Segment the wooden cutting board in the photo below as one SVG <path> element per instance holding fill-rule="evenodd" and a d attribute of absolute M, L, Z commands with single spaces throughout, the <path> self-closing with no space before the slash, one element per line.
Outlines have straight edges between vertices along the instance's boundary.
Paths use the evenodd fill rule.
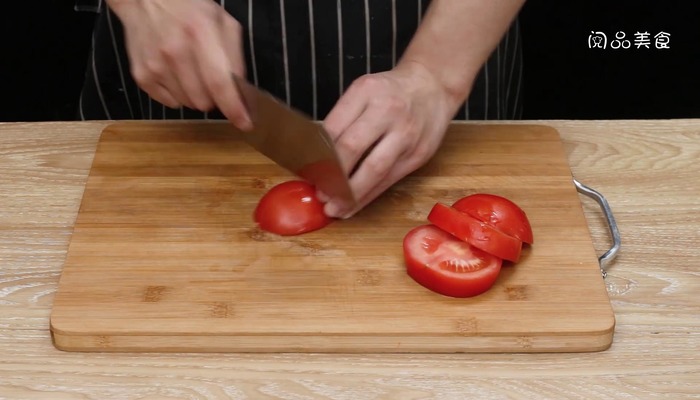
<path fill-rule="evenodd" d="M 257 230 L 251 216 L 258 200 L 271 186 L 294 177 L 223 129 L 226 123 L 132 123 L 113 124 L 102 133 L 87 183 L 51 315 L 51 327 L 56 347 L 70 351 L 236 352 L 564 352 L 597 351 L 610 347 L 615 321 L 579 199 L 558 133 L 550 127 L 453 124 L 440 151 L 430 163 L 395 186 L 353 218 L 336 222 L 319 231 L 296 237 L 280 237 Z M 427 223 L 426 216 L 436 201 L 449 203 L 474 192 L 494 193 L 515 200 L 530 217 L 536 244 L 525 249 L 520 263 L 505 266 L 495 286 L 483 295 L 468 299 L 447 298 L 420 287 L 405 272 L 401 240 L 412 227 Z"/>

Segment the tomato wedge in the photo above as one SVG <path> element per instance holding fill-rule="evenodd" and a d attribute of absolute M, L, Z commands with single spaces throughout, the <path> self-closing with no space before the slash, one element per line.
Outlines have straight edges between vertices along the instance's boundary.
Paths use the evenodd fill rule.
<path fill-rule="evenodd" d="M 519 260 L 522 246 L 522 242 L 518 239 L 512 236 L 507 235 L 488 224 L 454 208 L 441 203 L 437 203 L 430 212 L 428 219 L 431 223 L 475 247 L 499 258 L 515 262 Z"/>
<path fill-rule="evenodd" d="M 498 258 L 476 248 L 433 225 L 424 225 L 415 228 L 408 232 L 403 241 L 404 256 L 408 275 L 418 283 L 428 289 L 437 293 L 448 296 L 461 298 L 479 295 L 492 287 L 500 272 L 502 261 Z"/>
<path fill-rule="evenodd" d="M 525 213 L 520 207 L 510 200 L 500 196 L 489 194 L 480 193 L 464 197 L 451 205 L 456 209 L 466 213 L 480 221 L 487 223 L 497 229 L 506 234 L 514 237 L 531 245 L 534 241 L 532 229 L 529 221 Z"/>
<path fill-rule="evenodd" d="M 262 230 L 281 235 L 296 235 L 316 230 L 324 227 L 332 221 L 324 212 L 324 205 L 316 197 L 316 190 L 314 186 L 304 181 L 288 181 L 275 186 L 262 197 L 254 212 L 254 219 Z"/>

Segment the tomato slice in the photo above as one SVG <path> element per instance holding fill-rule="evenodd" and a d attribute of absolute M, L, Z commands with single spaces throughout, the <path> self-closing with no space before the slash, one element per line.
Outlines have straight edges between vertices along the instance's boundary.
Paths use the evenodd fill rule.
<path fill-rule="evenodd" d="M 490 225 L 454 208 L 438 202 L 433 208 L 428 216 L 428 220 L 438 227 L 442 229 L 477 248 L 502 259 L 517 262 L 520 256 L 522 245 L 521 241 L 498 230 Z"/>
<path fill-rule="evenodd" d="M 465 212 L 473 217 L 494 227 L 504 233 L 519 239 L 523 242 L 530 244 L 534 242 L 533 234 L 531 226 L 526 214 L 520 207 L 510 200 L 496 195 L 479 193 L 465 197 L 454 203 L 452 207 L 460 211 Z"/>
<path fill-rule="evenodd" d="M 316 197 L 316 190 L 314 186 L 304 181 L 289 181 L 277 185 L 270 189 L 261 199 L 254 212 L 254 219 L 262 230 L 281 235 L 296 235 L 316 230 L 324 227 L 332 221 L 324 212 L 324 205 Z"/>
<path fill-rule="evenodd" d="M 498 258 L 476 248 L 433 225 L 424 225 L 415 228 L 408 232 L 403 241 L 404 256 L 408 275 L 418 283 L 428 289 L 443 295 L 462 298 L 479 295 L 492 287 L 500 272 L 502 261 Z"/>

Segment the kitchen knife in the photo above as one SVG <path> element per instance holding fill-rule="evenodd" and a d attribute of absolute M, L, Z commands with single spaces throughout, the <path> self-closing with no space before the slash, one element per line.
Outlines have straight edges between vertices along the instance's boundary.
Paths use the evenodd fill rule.
<path fill-rule="evenodd" d="M 253 124 L 252 130 L 241 133 L 245 141 L 260 152 L 284 168 L 314 185 L 331 198 L 339 198 L 350 207 L 356 204 L 347 176 L 343 170 L 331 138 L 321 125 L 288 106 L 270 94 L 252 85 L 243 79 L 234 75 L 233 80 L 242 97 Z"/>

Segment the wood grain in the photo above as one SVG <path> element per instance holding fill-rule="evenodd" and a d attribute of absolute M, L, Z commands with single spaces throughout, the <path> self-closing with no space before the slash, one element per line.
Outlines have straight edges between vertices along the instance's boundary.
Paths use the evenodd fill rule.
<path fill-rule="evenodd" d="M 315 352 L 495 352 L 596 351 L 608 348 L 613 337 L 614 318 L 560 138 L 554 129 L 544 126 L 452 125 L 442 147 L 428 165 L 409 176 L 353 218 L 298 237 L 281 237 L 259 231 L 251 217 L 258 201 L 272 185 L 295 178 L 226 130 L 227 123 L 144 124 L 114 124 L 103 131 L 86 187 L 52 311 L 51 326 L 57 348 L 70 351 Z M 415 226 L 427 223 L 427 213 L 436 201 L 449 204 L 469 194 L 486 192 L 506 196 L 521 206 L 529 216 L 537 244 L 526 248 L 518 265 L 505 266 L 492 290 L 471 299 L 453 299 L 424 290 L 405 274 L 402 249 L 403 236 Z"/>
<path fill-rule="evenodd" d="M 381 355 L 267 354 L 140 354 L 68 353 L 57 351 L 51 343 L 48 324 L 50 309 L 99 134 L 107 122 L 75 123 L 0 124 L 0 399 L 461 399 L 468 398 L 493 399 L 697 399 L 700 392 L 700 342 L 698 248 L 700 219 L 699 184 L 695 178 L 700 174 L 700 120 L 673 120 L 669 121 L 529 121 L 551 125 L 561 132 L 574 176 L 605 194 L 614 210 L 623 236 L 623 250 L 609 270 L 607 284 L 617 320 L 614 345 L 606 352 L 578 354 L 385 354 Z M 596 249 L 602 252 L 610 243 L 598 207 L 582 199 Z"/>

